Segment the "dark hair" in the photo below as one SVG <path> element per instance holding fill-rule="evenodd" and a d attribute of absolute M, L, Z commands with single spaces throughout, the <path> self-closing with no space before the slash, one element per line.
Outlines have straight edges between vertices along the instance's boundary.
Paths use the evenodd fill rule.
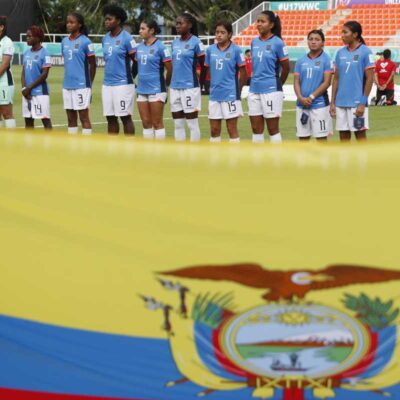
<path fill-rule="evenodd" d="M 4 37 L 6 35 L 7 31 L 7 17 L 5 16 L 0 16 L 0 25 L 3 25 L 4 27 L 2 34 L 1 33 L 0 38 Z"/>
<path fill-rule="evenodd" d="M 198 36 L 198 32 L 197 21 L 191 14 L 185 12 L 179 16 L 184 19 L 189 23 L 191 24 L 190 33 L 196 36 Z"/>
<path fill-rule="evenodd" d="M 216 30 L 218 26 L 223 26 L 227 31 L 230 36 L 232 36 L 233 32 L 233 28 L 231 23 L 225 20 L 218 20 L 215 25 L 215 29 L 213 30 Z"/>
<path fill-rule="evenodd" d="M 312 30 L 308 33 L 307 38 L 308 40 L 312 34 L 316 34 L 320 36 L 323 42 L 325 42 L 325 36 L 322 30 L 318 29 L 313 29 L 315 30 Z"/>
<path fill-rule="evenodd" d="M 34 25 L 27 29 L 30 31 L 31 31 L 32 36 L 38 38 L 41 44 L 44 41 L 45 37 L 45 35 L 43 30 L 41 27 Z"/>
<path fill-rule="evenodd" d="M 274 35 L 280 37 L 278 38 L 282 38 L 282 31 L 281 22 L 279 16 L 277 15 L 273 12 L 269 10 L 265 10 L 261 12 L 261 14 L 266 15 L 268 18 L 274 25 L 271 31 Z"/>
<path fill-rule="evenodd" d="M 359 41 L 363 44 L 367 44 L 362 36 L 362 27 L 360 23 L 356 21 L 348 21 L 343 25 L 350 29 L 351 32 L 359 34 L 358 35 L 358 37 Z"/>
<path fill-rule="evenodd" d="M 74 17 L 81 26 L 79 30 L 79 32 L 87 36 L 88 34 L 88 30 L 85 24 L 85 22 L 84 18 L 81 14 L 74 12 L 72 12 L 67 15 L 70 16 Z"/>
<path fill-rule="evenodd" d="M 153 29 L 155 35 L 159 34 L 161 31 L 160 27 L 159 26 L 155 20 L 148 19 L 143 20 L 140 22 L 146 24 L 149 29 Z"/>
<path fill-rule="evenodd" d="M 250 49 L 246 49 L 245 52 L 245 54 L 250 53 L 251 53 L 251 50 Z"/>
<path fill-rule="evenodd" d="M 383 55 L 384 59 L 390 59 L 391 57 L 391 51 L 390 49 L 386 49 L 383 51 Z"/>
<path fill-rule="evenodd" d="M 104 18 L 107 14 L 113 16 L 120 20 L 120 24 L 122 25 L 128 19 L 127 14 L 124 9 L 118 6 L 113 4 L 108 4 L 110 5 L 105 5 L 103 8 L 103 14 Z"/>

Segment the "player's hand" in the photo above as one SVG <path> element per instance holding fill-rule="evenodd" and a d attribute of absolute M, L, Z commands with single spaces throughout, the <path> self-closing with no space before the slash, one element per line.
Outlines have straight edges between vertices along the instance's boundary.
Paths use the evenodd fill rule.
<path fill-rule="evenodd" d="M 334 103 L 331 103 L 330 108 L 330 113 L 331 117 L 334 117 L 332 118 L 336 117 L 336 107 Z"/>
<path fill-rule="evenodd" d="M 358 117 L 362 117 L 364 115 L 365 109 L 365 105 L 363 104 L 359 104 L 357 108 L 356 107 L 355 116 Z"/>
<path fill-rule="evenodd" d="M 300 98 L 299 96 L 299 100 L 301 104 L 305 107 L 309 107 L 309 105 L 306 98 L 301 96 Z"/>
<path fill-rule="evenodd" d="M 306 106 L 309 107 L 312 105 L 313 100 L 309 97 L 307 97 L 306 99 L 305 97 Z"/>
<path fill-rule="evenodd" d="M 25 98 L 29 99 L 27 98 L 29 97 L 31 93 L 31 89 L 29 87 L 25 87 L 22 91 L 22 94 Z"/>

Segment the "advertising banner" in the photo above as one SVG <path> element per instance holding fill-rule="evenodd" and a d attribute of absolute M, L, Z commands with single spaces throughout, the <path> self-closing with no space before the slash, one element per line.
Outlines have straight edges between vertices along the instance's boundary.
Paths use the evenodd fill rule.
<path fill-rule="evenodd" d="M 338 0 L 337 3 L 337 7 L 348 7 L 350 8 L 355 5 L 374 5 L 378 4 L 389 5 L 397 4 L 400 5 L 400 0 Z"/>
<path fill-rule="evenodd" d="M 278 11 L 306 11 L 323 10 L 327 10 L 327 1 L 291 1 L 287 2 L 271 2 L 271 10 Z"/>

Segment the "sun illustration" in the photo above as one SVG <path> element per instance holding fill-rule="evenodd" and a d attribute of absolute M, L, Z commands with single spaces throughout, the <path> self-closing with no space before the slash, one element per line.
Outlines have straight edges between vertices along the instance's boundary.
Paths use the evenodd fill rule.
<path fill-rule="evenodd" d="M 309 323 L 311 320 L 311 316 L 307 313 L 300 311 L 287 311 L 280 313 L 277 317 L 278 321 L 281 323 L 289 325 L 301 325 Z"/>

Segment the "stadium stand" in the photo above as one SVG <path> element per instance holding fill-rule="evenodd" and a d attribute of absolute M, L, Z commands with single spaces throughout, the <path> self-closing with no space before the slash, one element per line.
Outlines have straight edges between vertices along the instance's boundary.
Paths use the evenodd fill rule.
<path fill-rule="evenodd" d="M 326 46 L 341 46 L 342 42 L 340 36 L 342 24 L 349 20 L 357 20 L 363 25 L 363 36 L 368 38 L 368 45 L 380 47 L 380 46 L 394 44 L 400 31 L 400 5 L 356 5 L 351 9 L 316 10 L 310 11 L 278 11 L 277 13 L 281 19 L 283 28 L 283 37 L 287 46 L 306 46 L 306 36 L 309 31 L 313 29 L 321 29 L 325 32 L 327 39 Z M 243 46 L 249 46 L 252 38 L 258 34 L 255 23 L 241 31 L 240 35 L 236 36 L 234 40 L 236 44 Z"/>

